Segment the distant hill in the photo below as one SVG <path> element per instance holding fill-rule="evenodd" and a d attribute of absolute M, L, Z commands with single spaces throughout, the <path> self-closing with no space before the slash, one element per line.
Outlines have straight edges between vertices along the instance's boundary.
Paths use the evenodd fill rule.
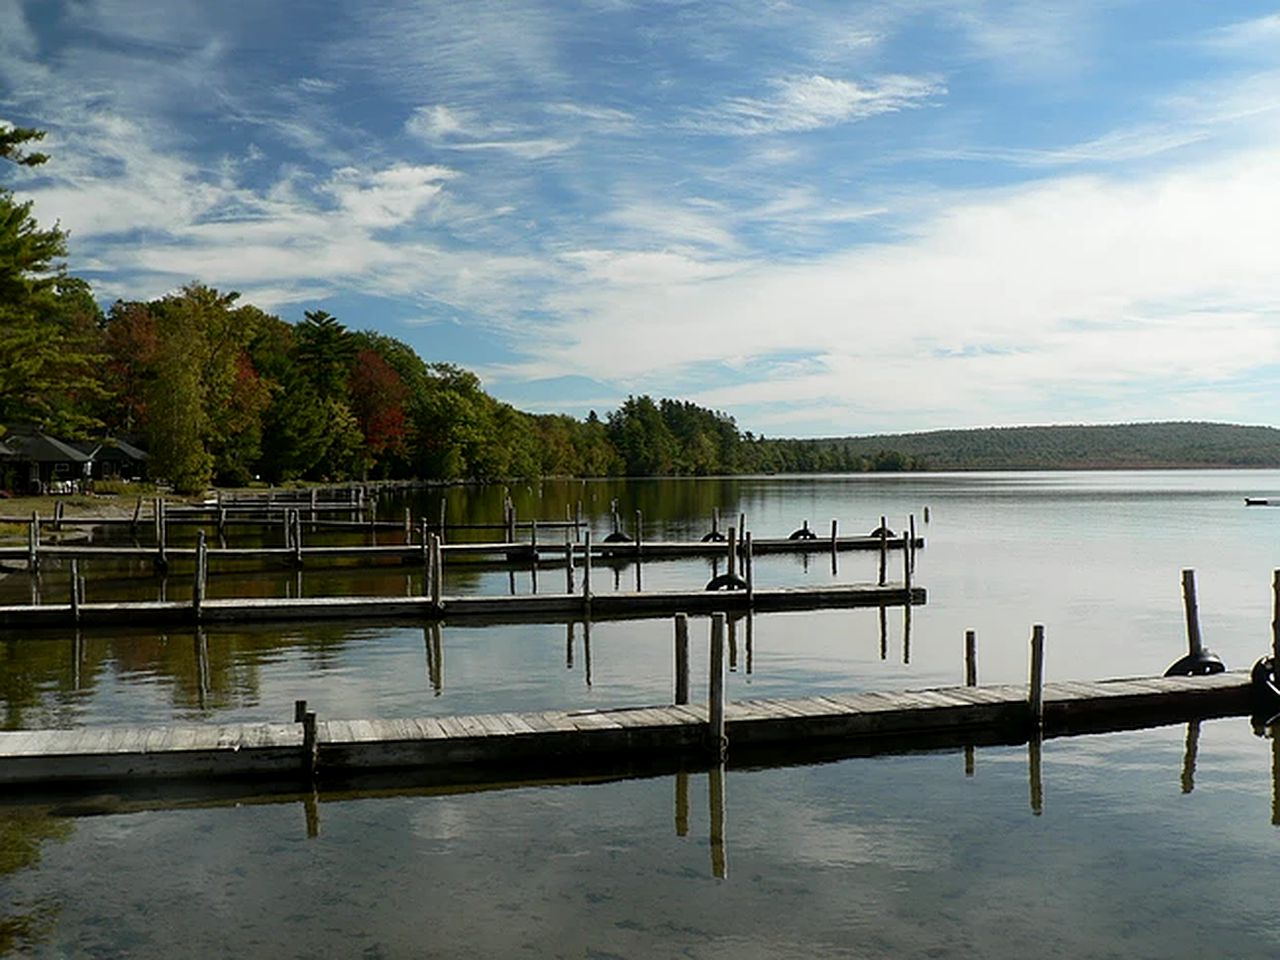
<path fill-rule="evenodd" d="M 1280 467 L 1280 428 L 1203 422 L 1168 422 L 1093 426 L 1004 427 L 792 441 L 839 448 L 846 456 L 872 459 L 888 450 L 902 455 L 909 469 L 942 470 L 1164 468 L 1216 467 Z"/>

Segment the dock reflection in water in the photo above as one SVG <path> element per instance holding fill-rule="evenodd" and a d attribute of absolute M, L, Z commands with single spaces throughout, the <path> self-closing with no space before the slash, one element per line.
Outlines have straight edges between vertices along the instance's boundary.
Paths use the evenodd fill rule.
<path fill-rule="evenodd" d="M 1041 937 L 1080 957 L 1115 951 L 1134 938 L 1143 956 L 1191 957 L 1216 942 L 1221 955 L 1261 959 L 1276 945 L 1274 928 L 1245 921 L 1268 910 L 1270 865 L 1280 832 L 1257 832 L 1272 816 L 1274 740 L 1264 748 L 1240 718 L 1202 723 L 1192 751 L 1186 726 L 1045 742 L 1042 758 L 1021 746 L 977 746 L 977 776 L 965 777 L 955 763 L 958 749 L 737 768 L 720 766 L 566 782 L 419 784 L 373 778 L 305 793 L 191 796 L 141 793 L 0 805 L 5 903 L 0 909 L 0 954 L 66 950 L 160 956 L 186 949 L 236 954 L 323 949 L 325 937 L 338 937 L 344 950 L 378 948 L 383 955 L 489 952 L 495 955 L 566 948 L 565 935 L 581 953 L 665 955 L 718 952 L 747 937 L 786 954 L 899 956 L 946 952 L 957 939 L 977 956 L 1024 957 L 1026 937 Z M 1221 851 L 1221 832 L 1189 829 L 1196 821 L 1241 822 L 1257 833 L 1252 846 Z M 410 921 L 413 903 L 450 903 L 426 925 Z M 1199 865 L 1204 882 L 1186 887 L 1159 880 Z M 1208 784 L 1184 795 L 1185 772 L 1198 764 Z M 1041 776 L 1055 801 L 1028 805 L 1018 780 L 1042 798 Z M 1190 908 L 1207 897 L 1215 908 L 1192 919 Z M 200 890 L 201 910 L 177 906 Z M 212 829 L 223 839 L 215 849 L 200 841 Z"/>

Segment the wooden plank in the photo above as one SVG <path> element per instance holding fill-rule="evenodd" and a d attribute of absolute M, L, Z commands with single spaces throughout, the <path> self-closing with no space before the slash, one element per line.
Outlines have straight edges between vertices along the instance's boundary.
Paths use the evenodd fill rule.
<path fill-rule="evenodd" d="M 423 739 L 427 739 L 432 740 L 445 738 L 447 735 L 438 720 L 432 717 L 420 717 L 412 720 L 412 723 L 417 727 L 419 736 Z"/>
<path fill-rule="evenodd" d="M 511 736 L 514 732 L 511 727 L 506 724 L 500 719 L 498 715 L 490 714 L 486 714 L 477 717 L 486 733 L 493 736 L 499 736 L 504 737 Z"/>
<path fill-rule="evenodd" d="M 578 712 L 568 714 L 568 718 L 578 730 L 602 730 L 611 729 L 618 730 L 623 729 L 621 724 L 603 714 Z"/>
<path fill-rule="evenodd" d="M 437 717 L 437 721 L 445 733 L 448 738 L 467 738 L 471 736 L 469 730 L 460 722 L 460 718 L 449 716 Z"/>

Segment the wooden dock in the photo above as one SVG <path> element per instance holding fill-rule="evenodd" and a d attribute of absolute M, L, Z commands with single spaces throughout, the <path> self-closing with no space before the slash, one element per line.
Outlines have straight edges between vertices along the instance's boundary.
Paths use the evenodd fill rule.
<path fill-rule="evenodd" d="M 604 560 L 645 560 L 725 557 L 728 548 L 724 542 L 679 541 L 609 542 L 578 543 L 517 541 L 513 542 L 459 542 L 440 545 L 445 558 L 507 563 L 563 565 L 569 552 L 579 561 L 589 550 L 592 557 Z M 377 563 L 422 564 L 426 549 L 422 543 L 397 543 L 382 545 L 351 544 L 347 545 L 256 547 L 207 547 L 206 554 L 210 566 L 234 564 L 240 567 L 253 563 L 295 566 L 336 561 L 365 561 Z M 167 563 L 180 559 L 194 562 L 198 550 L 194 547 L 64 544 L 42 543 L 33 551 L 37 565 L 47 560 L 91 562 L 130 560 L 153 560 L 162 556 Z M 880 537 L 860 536 L 805 540 L 770 538 L 753 541 L 754 554 L 802 554 L 881 550 Z M 33 552 L 30 546 L 0 547 L 0 561 L 14 566 L 31 564 Z M 923 548 L 924 539 L 899 537 L 884 540 L 883 549 L 899 551 L 910 547 Z"/>
<path fill-rule="evenodd" d="M 17 791 L 98 784 L 198 780 L 204 782 L 259 779 L 326 783 L 380 771 L 408 771 L 443 780 L 514 775 L 519 770 L 590 770 L 595 766 L 648 758 L 705 760 L 709 752 L 719 755 L 721 744 L 711 743 L 708 706 L 684 705 L 577 711 L 550 711 L 404 719 L 314 720 L 301 722 L 120 727 L 0 732 L 0 788 Z M 882 741 L 936 746 L 940 740 L 956 743 L 1018 742 L 1033 738 L 1137 728 L 1194 719 L 1248 714 L 1252 701 L 1248 673 L 1238 672 L 1206 676 L 1047 683 L 1043 689 L 1043 730 L 1035 731 L 1025 685 L 947 687 L 893 693 L 867 692 L 778 700 L 747 700 L 724 704 L 728 756 L 746 761 L 755 753 L 826 744 L 833 753 L 853 752 Z"/>
<path fill-rule="evenodd" d="M 726 591 L 623 591 L 597 594 L 553 593 L 490 596 L 414 597 L 334 597 L 206 599 L 199 602 L 151 601 L 0 606 L 0 631 L 7 632 L 49 628 L 108 626 L 169 626 L 200 623 L 278 622 L 353 619 L 421 622 L 447 620 L 554 622 L 585 616 L 599 620 L 720 611 L 773 612 L 875 606 L 923 605 L 928 601 L 925 589 L 900 583 L 850 584 L 808 588 L 785 588 Z"/>

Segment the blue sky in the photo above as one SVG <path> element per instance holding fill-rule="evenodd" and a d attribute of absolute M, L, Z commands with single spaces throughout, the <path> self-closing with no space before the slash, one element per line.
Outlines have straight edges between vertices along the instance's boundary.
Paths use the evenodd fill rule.
<path fill-rule="evenodd" d="M 3 182 L 71 232 L 71 271 L 90 279 L 102 300 L 151 298 L 198 279 L 295 321 L 308 309 L 327 309 L 355 329 L 376 329 L 408 342 L 424 357 L 474 368 L 492 393 L 529 411 L 604 412 L 632 392 L 686 398 L 732 413 L 742 428 L 769 435 L 819 436 L 1010 424 L 1199 419 L 1280 425 L 1280 9 L 1259 3 L 930 0 L 856 3 L 413 0 L 218 0 L 0 0 L 0 120 L 48 129 L 49 165 L 3 172 Z"/>

